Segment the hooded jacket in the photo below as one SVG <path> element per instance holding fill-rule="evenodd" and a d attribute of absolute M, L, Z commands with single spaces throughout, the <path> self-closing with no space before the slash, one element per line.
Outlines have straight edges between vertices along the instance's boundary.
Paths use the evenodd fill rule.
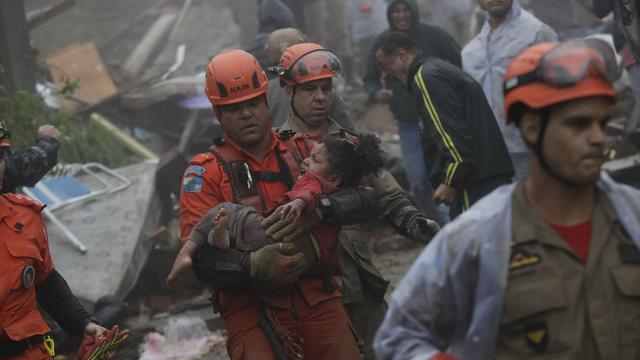
<path fill-rule="evenodd" d="M 375 59 L 376 52 L 387 35 L 393 31 L 397 31 L 391 21 L 391 11 L 397 4 L 402 3 L 406 4 L 412 12 L 413 18 L 413 26 L 406 32 L 417 42 L 417 47 L 427 55 L 439 58 L 457 66 L 461 67 L 460 47 L 452 36 L 440 28 L 420 21 L 418 5 L 412 0 L 393 0 L 387 8 L 387 19 L 389 23 L 389 28 L 377 36 L 373 41 L 368 56 L 366 73 L 364 79 L 364 88 L 373 102 L 376 92 L 383 88 L 381 81 L 381 73 L 377 66 Z M 390 109 L 398 121 L 417 122 L 419 115 L 414 103 L 413 97 L 410 92 L 399 80 L 389 79 L 386 83 L 386 87 L 395 93 L 390 102 Z"/>
<path fill-rule="evenodd" d="M 266 42 L 268 37 L 273 31 L 284 28 L 298 28 L 294 14 L 290 8 L 279 0 L 261 0 L 258 11 L 259 29 L 259 33 L 245 46 L 245 50 L 255 56 L 262 68 L 266 71 L 270 65 L 266 51 Z"/>
<path fill-rule="evenodd" d="M 378 332 L 374 344 L 378 359 L 429 359 L 434 355 L 445 350 L 457 359 L 482 360 L 494 358 L 507 281 L 512 231 L 512 195 L 518 184 L 511 184 L 497 189 L 440 231 L 418 258 L 392 295 L 385 320 Z M 640 248 L 640 190 L 614 182 L 607 174 L 603 173 L 597 187 L 608 199 L 619 218 L 622 225 L 638 248 Z"/>
<path fill-rule="evenodd" d="M 462 57 L 463 69 L 480 83 L 498 122 L 510 153 L 526 152 L 527 149 L 516 126 L 512 124 L 507 126 L 505 122 L 503 104 L 503 79 L 507 69 L 515 56 L 525 49 L 537 43 L 552 41 L 557 41 L 557 36 L 553 29 L 539 20 L 520 6 L 519 0 L 514 0 L 505 21 L 491 34 L 491 28 L 488 20 L 486 20 L 480 32 L 462 51 Z"/>

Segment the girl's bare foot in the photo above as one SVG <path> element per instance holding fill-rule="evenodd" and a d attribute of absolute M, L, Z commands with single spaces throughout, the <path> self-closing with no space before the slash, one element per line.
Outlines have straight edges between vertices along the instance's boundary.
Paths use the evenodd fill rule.
<path fill-rule="evenodd" d="M 193 241 L 188 240 L 182 248 L 178 254 L 171 270 L 171 271 L 166 280 L 168 286 L 171 287 L 177 285 L 187 270 L 192 267 L 193 262 L 192 257 L 196 250 L 197 246 Z"/>
<path fill-rule="evenodd" d="M 209 235 L 208 242 L 215 247 L 221 249 L 228 249 L 230 246 L 230 241 L 228 229 L 229 221 L 229 216 L 226 212 L 225 209 L 221 209 L 218 213 L 214 219 L 214 225 L 213 229 Z"/>

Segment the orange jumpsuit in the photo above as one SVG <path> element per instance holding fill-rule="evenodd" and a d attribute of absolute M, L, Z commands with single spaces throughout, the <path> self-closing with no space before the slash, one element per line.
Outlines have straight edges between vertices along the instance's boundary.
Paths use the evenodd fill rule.
<path fill-rule="evenodd" d="M 226 327 L 228 336 L 227 347 L 231 359 L 275 359 L 276 357 L 272 347 L 258 323 L 260 317 L 257 303 L 264 304 L 275 312 L 281 325 L 303 337 L 304 341 L 303 347 L 305 359 L 359 359 L 360 354 L 345 311 L 341 303 L 341 294 L 335 287 L 330 293 L 323 278 L 314 276 L 304 276 L 294 284 L 283 288 L 271 290 L 220 291 L 219 296 L 220 311 Z M 184 175 L 180 198 L 180 215 L 181 241 L 184 243 L 196 222 L 210 209 L 222 202 L 234 202 L 234 193 L 227 171 L 213 153 L 207 152 L 194 157 Z M 248 167 L 253 171 L 269 171 L 277 173 L 281 171 L 276 153 L 285 154 L 291 149 L 271 131 L 272 141 L 268 152 L 261 161 L 244 151 L 229 138 L 225 138 L 225 145 L 230 147 L 245 160 Z M 258 189 L 262 203 L 267 210 L 272 209 L 283 194 L 290 189 L 281 181 L 256 181 L 255 185 Z M 300 174 L 292 174 L 295 179 Z"/>
<path fill-rule="evenodd" d="M 35 287 L 45 279 L 55 269 L 50 255 L 46 231 L 41 214 L 42 205 L 26 196 L 11 194 L 1 194 L 0 199 L 0 262 L 1 266 L 0 275 L 0 342 L 13 340 L 18 341 L 37 335 L 44 335 L 51 330 L 42 318 L 36 306 L 36 296 Z M 51 359 L 41 344 L 28 349 L 21 354 L 3 359 L 4 360 L 32 360 Z"/>

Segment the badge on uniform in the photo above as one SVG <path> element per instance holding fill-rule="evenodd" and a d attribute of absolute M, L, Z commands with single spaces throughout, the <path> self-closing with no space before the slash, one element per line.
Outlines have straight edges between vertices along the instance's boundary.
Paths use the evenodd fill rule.
<path fill-rule="evenodd" d="M 530 254 L 523 250 L 519 249 L 515 249 L 511 254 L 510 261 L 509 270 L 515 270 L 526 267 L 535 265 L 540 263 L 541 259 L 539 255 L 534 254 Z"/>
<path fill-rule="evenodd" d="M 202 176 L 206 171 L 207 170 L 203 167 L 198 165 L 190 165 L 186 170 L 184 174 L 185 176 L 188 175 L 193 174 L 191 175 Z"/>
<path fill-rule="evenodd" d="M 526 342 L 529 347 L 539 354 L 545 353 L 548 347 L 549 337 L 547 325 L 545 322 L 536 322 L 525 325 L 524 332 Z"/>
<path fill-rule="evenodd" d="M 197 176 L 192 176 L 194 177 L 185 177 L 183 181 L 183 192 L 186 193 L 194 193 L 201 192 L 203 179 L 202 178 Z"/>
<path fill-rule="evenodd" d="M 35 270 L 33 266 L 31 265 L 27 265 L 23 268 L 22 277 L 22 284 L 25 289 L 29 289 L 33 286 L 35 279 Z"/>

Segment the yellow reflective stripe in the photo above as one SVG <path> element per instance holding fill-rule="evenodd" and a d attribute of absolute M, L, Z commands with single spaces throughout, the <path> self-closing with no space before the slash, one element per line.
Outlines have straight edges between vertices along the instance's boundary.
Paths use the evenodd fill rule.
<path fill-rule="evenodd" d="M 418 70 L 418 71 L 414 79 L 417 83 L 420 89 L 424 104 L 424 105 L 428 112 L 433 123 L 441 137 L 445 146 L 452 156 L 454 163 L 448 167 L 445 179 L 445 184 L 450 185 L 458 165 L 463 161 L 453 142 L 449 134 L 445 130 L 431 99 L 428 91 L 421 76 L 422 72 L 422 65 Z"/>
<path fill-rule="evenodd" d="M 448 167 L 445 175 L 445 179 L 444 183 L 448 185 L 450 184 L 449 182 L 450 174 L 451 174 L 453 169 L 455 165 L 455 163 L 450 163 Z"/>
<path fill-rule="evenodd" d="M 429 93 L 422 77 L 421 78 L 422 65 L 418 71 L 417 78 L 418 84 L 421 90 L 425 104 L 429 110 L 429 111 L 432 116 L 432 120 L 436 126 L 439 130 L 440 135 L 442 136 L 447 147 L 455 161 L 459 162 L 463 161 L 457 150 L 450 136 L 446 131 L 443 126 L 433 103 L 430 97 Z"/>
<path fill-rule="evenodd" d="M 453 177 L 460 163 L 458 162 L 454 162 L 456 163 L 450 164 L 451 171 L 445 179 L 445 183 L 448 185 L 450 185 L 453 179 Z"/>

